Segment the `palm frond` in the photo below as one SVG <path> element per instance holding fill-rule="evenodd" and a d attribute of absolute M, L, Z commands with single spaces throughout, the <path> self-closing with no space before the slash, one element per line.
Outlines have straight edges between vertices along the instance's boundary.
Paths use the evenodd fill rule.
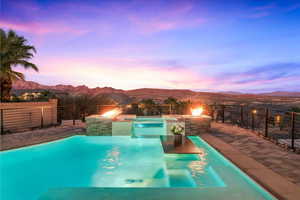
<path fill-rule="evenodd" d="M 30 68 L 36 71 L 38 71 L 38 69 L 36 65 L 25 60 L 17 60 L 10 63 L 15 66 L 18 65 L 22 66 L 26 69 L 29 69 Z"/>
<path fill-rule="evenodd" d="M 2 67 L 9 68 L 11 71 L 11 68 L 18 65 L 23 67 L 26 69 L 32 69 L 36 71 L 38 71 L 38 69 L 36 65 L 28 61 L 29 59 L 33 58 L 33 57 L 36 52 L 36 50 L 34 46 L 30 45 L 27 44 L 27 40 L 23 37 L 22 36 L 18 36 L 13 30 L 8 30 L 10 31 L 6 32 L 2 29 L 0 29 L 0 38 L 1 42 L 0 47 L 0 64 L 2 69 Z"/>
<path fill-rule="evenodd" d="M 2 79 L 17 80 L 24 80 L 25 78 L 24 74 L 16 71 L 10 70 L 5 70 L 7 71 L 1 70 L 0 73 L 0 78 Z"/>

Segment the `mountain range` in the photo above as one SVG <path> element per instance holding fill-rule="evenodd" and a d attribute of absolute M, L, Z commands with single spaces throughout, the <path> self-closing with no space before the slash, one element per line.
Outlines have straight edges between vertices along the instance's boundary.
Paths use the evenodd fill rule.
<path fill-rule="evenodd" d="M 253 94 L 248 94 L 236 92 L 228 91 L 230 92 L 221 92 L 217 93 L 209 92 L 198 92 L 190 90 L 184 89 L 162 89 L 144 88 L 131 90 L 127 90 L 117 89 L 110 87 L 102 87 L 90 88 L 84 85 L 79 86 L 65 85 L 57 85 L 53 86 L 43 85 L 36 82 L 30 81 L 19 81 L 21 80 L 13 82 L 13 93 L 20 93 L 38 90 L 48 90 L 57 93 L 82 94 L 94 95 L 105 94 L 111 94 L 113 93 L 124 94 L 132 98 L 139 99 L 137 100 L 149 98 L 161 100 L 171 97 L 183 100 L 191 99 L 192 100 L 200 98 L 203 99 L 217 100 L 221 98 L 221 99 L 226 100 L 239 98 L 252 98 L 250 99 L 264 98 L 269 96 L 272 97 L 300 97 L 300 92 L 290 92 L 278 91 L 269 93 Z"/>

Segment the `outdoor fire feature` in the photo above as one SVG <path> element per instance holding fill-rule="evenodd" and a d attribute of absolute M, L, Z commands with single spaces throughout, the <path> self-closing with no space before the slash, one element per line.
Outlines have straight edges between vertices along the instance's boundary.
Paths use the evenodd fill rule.
<path fill-rule="evenodd" d="M 93 115 L 86 117 L 87 131 L 87 135 L 109 136 L 116 135 L 132 135 L 132 130 L 133 120 L 137 117 L 134 115 L 122 115 L 122 110 L 118 109 L 113 109 L 101 115 Z M 208 115 L 203 115 L 203 107 L 199 107 L 191 110 L 192 115 L 163 115 L 162 118 L 166 126 L 165 134 L 170 135 L 175 135 L 177 134 L 172 132 L 172 127 L 177 126 L 182 127 L 182 133 L 179 135 L 199 135 L 210 131 L 211 123 L 211 119 Z"/>
<path fill-rule="evenodd" d="M 199 135 L 203 133 L 209 132 L 211 127 L 211 117 L 210 117 L 201 113 L 204 111 L 202 107 L 192 108 L 191 111 L 192 115 L 186 115 L 184 116 L 185 128 L 186 129 L 185 131 L 186 135 Z"/>
<path fill-rule="evenodd" d="M 87 135 L 104 135 L 102 136 L 108 135 L 112 136 L 112 122 L 116 117 L 122 113 L 122 110 L 117 108 L 112 110 L 111 110 L 101 115 L 93 115 L 89 116 L 86 118 L 87 130 Z"/>
<path fill-rule="evenodd" d="M 201 116 L 203 112 L 203 108 L 202 107 L 199 107 L 191 109 L 192 116 Z"/>

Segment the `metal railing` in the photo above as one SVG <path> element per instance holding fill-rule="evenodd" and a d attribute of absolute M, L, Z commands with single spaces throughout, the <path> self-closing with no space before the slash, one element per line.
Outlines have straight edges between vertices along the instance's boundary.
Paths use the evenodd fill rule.
<path fill-rule="evenodd" d="M 204 105 L 205 114 L 210 115 L 215 122 L 228 123 L 244 128 L 249 129 L 258 133 L 267 139 L 273 140 L 277 143 L 285 145 L 289 148 L 295 149 L 300 147 L 300 113 L 283 111 L 281 108 L 276 109 L 276 108 L 270 106 L 248 105 Z M 41 107 L 35 111 L 23 109 L 22 111 L 23 115 L 17 115 L 17 110 L 23 108 L 11 108 L 15 113 L 7 111 L 10 109 L 0 109 L 0 116 L 1 134 L 11 131 L 9 126 L 13 127 L 18 124 L 21 128 L 42 128 L 46 125 L 49 125 L 49 112 L 47 115 L 47 119 L 45 119 L 45 108 Z M 84 122 L 86 116 L 94 114 L 100 114 L 106 111 L 114 108 L 121 107 L 117 105 L 94 105 L 90 108 L 77 106 L 74 104 L 69 104 L 57 107 L 57 123 L 60 124 L 64 120 L 72 120 L 74 126 L 77 119 Z M 190 114 L 187 109 L 174 109 L 170 106 L 166 105 L 161 106 L 154 109 L 159 112 L 159 115 L 166 114 Z M 133 104 L 129 106 L 122 106 L 123 110 L 125 114 L 143 114 L 137 104 Z"/>
<path fill-rule="evenodd" d="M 257 132 L 265 138 L 272 140 L 277 143 L 292 149 L 300 148 L 300 113 L 282 111 L 282 110 L 264 106 L 256 106 L 234 105 L 211 105 L 211 110 L 210 114 L 215 122 L 228 123 Z"/>

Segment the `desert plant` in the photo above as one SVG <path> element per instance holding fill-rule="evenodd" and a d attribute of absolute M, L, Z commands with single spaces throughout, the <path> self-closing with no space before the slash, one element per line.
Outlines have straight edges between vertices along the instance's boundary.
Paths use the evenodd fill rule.
<path fill-rule="evenodd" d="M 24 80 L 24 74 L 13 70 L 13 68 L 17 66 L 21 66 L 27 69 L 32 69 L 38 72 L 38 69 L 36 65 L 28 61 L 32 58 L 34 53 L 36 53 L 35 47 L 27 44 L 27 40 L 23 37 L 16 34 L 14 31 L 10 30 L 6 32 L 2 29 L 0 29 L 0 91 L 1 101 L 10 101 L 10 92 L 12 88 L 12 84 L 14 80 Z"/>

